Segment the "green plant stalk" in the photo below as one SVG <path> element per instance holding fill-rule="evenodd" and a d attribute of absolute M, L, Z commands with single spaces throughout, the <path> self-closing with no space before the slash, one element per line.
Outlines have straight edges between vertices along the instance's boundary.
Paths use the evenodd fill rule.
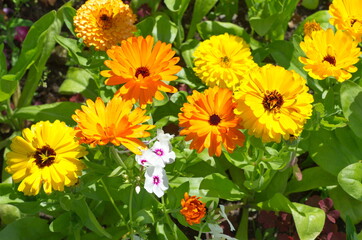
<path fill-rule="evenodd" d="M 100 181 L 110 201 L 112 205 L 116 211 L 122 221 L 125 222 L 125 220 L 122 214 L 119 210 L 115 203 L 115 202 L 108 189 L 102 178 L 101 177 Z M 128 226 L 127 227 L 128 229 Z"/>
<path fill-rule="evenodd" d="M 132 184 L 130 192 L 129 203 L 129 218 L 130 224 L 129 222 L 130 229 L 131 235 L 130 233 L 130 238 L 133 240 L 134 238 L 133 231 L 134 233 L 133 226 L 133 209 L 132 211 L 133 205 L 133 196 L 134 188 L 134 184 Z"/>
<path fill-rule="evenodd" d="M 243 210 L 242 214 L 242 218 L 239 226 L 237 230 L 237 232 L 235 238 L 241 240 L 248 240 L 248 218 L 249 212 L 248 208 L 244 207 Z"/>
<path fill-rule="evenodd" d="M 206 226 L 207 222 L 204 222 L 200 228 L 198 235 L 198 239 L 201 239 L 201 236 L 203 232 L 204 227 Z"/>
<path fill-rule="evenodd" d="M 168 210 L 166 208 L 165 202 L 164 199 L 163 195 L 161 199 L 162 203 L 163 211 L 165 215 L 166 221 L 170 228 L 172 232 L 174 239 L 178 239 L 177 234 L 177 232 L 175 228 L 174 227 L 174 223 L 173 225 L 169 215 Z"/>
<path fill-rule="evenodd" d="M 127 173 L 128 175 L 129 171 L 127 167 L 119 155 L 116 149 L 115 150 L 115 146 L 111 146 L 110 149 L 111 154 L 119 165 L 124 168 L 124 169 Z"/>

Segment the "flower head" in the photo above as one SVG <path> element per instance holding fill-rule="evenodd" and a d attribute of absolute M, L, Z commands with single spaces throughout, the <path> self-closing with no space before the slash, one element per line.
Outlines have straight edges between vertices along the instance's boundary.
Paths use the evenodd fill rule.
<path fill-rule="evenodd" d="M 248 133 L 262 139 L 263 142 L 269 142 L 271 141 L 280 142 L 281 138 L 288 139 L 293 135 L 299 135 L 303 128 L 305 121 L 311 116 L 313 99 L 312 95 L 308 93 L 308 88 L 306 85 L 306 80 L 293 71 L 289 71 L 279 66 L 275 66 L 268 64 L 255 71 L 251 72 L 248 76 L 245 84 L 241 85 L 235 94 L 238 105 L 234 112 L 241 117 L 244 128 L 248 129 Z"/>
<path fill-rule="evenodd" d="M 202 218 L 206 215 L 206 212 L 205 203 L 204 203 L 198 199 L 200 199 L 200 197 L 192 196 L 190 197 L 188 193 L 186 191 L 184 194 L 184 199 L 181 200 L 181 204 L 182 208 L 180 212 L 185 218 L 187 222 L 191 225 L 200 223 Z"/>
<path fill-rule="evenodd" d="M 135 24 L 136 18 L 128 4 L 124 4 L 121 0 L 118 1 L 108 0 L 89 0 L 79 8 L 74 18 L 75 32 L 77 33 L 77 37 L 83 38 L 84 43 L 88 46 L 94 46 L 96 50 L 101 50 L 105 51 L 113 46 L 118 44 L 123 40 L 131 37 L 136 30 Z"/>
<path fill-rule="evenodd" d="M 132 37 L 122 42 L 121 46 L 114 46 L 106 52 L 112 60 L 106 60 L 104 64 L 112 70 L 101 71 L 101 75 L 107 77 L 106 85 L 114 85 L 123 84 L 121 88 L 116 92 L 115 96 L 121 96 L 127 100 L 131 100 L 133 104 L 139 101 L 141 108 L 145 108 L 147 104 L 153 103 L 153 97 L 161 101 L 164 97 L 161 92 L 175 93 L 178 89 L 165 83 L 164 81 L 172 81 L 178 78 L 174 75 L 180 71 L 182 67 L 175 65 L 179 62 L 179 57 L 174 57 L 175 53 L 171 48 L 171 44 L 167 44 L 159 41 L 154 45 L 154 37 L 148 36 L 145 38 L 141 37 Z"/>
<path fill-rule="evenodd" d="M 71 186 L 77 183 L 78 179 L 84 166 L 79 159 L 87 154 L 84 147 L 80 146 L 78 142 L 75 138 L 75 132 L 73 128 L 66 126 L 64 122 L 56 120 L 54 123 L 40 121 L 29 128 L 24 129 L 21 136 L 14 137 L 10 146 L 11 151 L 6 154 L 7 162 L 7 167 L 4 169 L 11 174 L 15 183 L 21 182 L 17 190 L 24 192 L 25 195 L 37 195 L 42 187 L 45 193 L 50 194 L 53 190 L 64 191 L 64 186 Z"/>
<path fill-rule="evenodd" d="M 332 4 L 329 7 L 329 14 L 333 17 L 328 21 L 333 25 L 339 30 L 344 30 L 354 37 L 357 41 L 361 41 L 362 33 L 362 15 L 361 0 L 334 0 Z"/>
<path fill-rule="evenodd" d="M 140 125 L 150 119 L 150 117 L 144 115 L 146 111 L 139 108 L 132 110 L 133 104 L 129 101 L 124 100 L 119 97 L 115 97 L 112 99 L 105 105 L 101 98 L 98 97 L 95 102 L 89 99 L 85 102 L 88 105 L 82 106 L 82 110 L 76 110 L 74 115 L 72 115 L 73 120 L 77 122 L 78 126 L 76 127 L 77 135 L 82 143 L 90 144 L 93 148 L 96 145 L 106 145 L 107 143 L 111 143 L 117 146 L 121 144 L 123 145 L 136 154 L 141 154 L 141 149 L 145 149 L 146 147 L 144 143 L 138 139 L 150 136 L 150 132 L 145 131 L 154 128 L 154 125 Z"/>
<path fill-rule="evenodd" d="M 146 169 L 145 176 L 145 182 L 144 187 L 148 193 L 155 193 L 157 197 L 162 197 L 164 194 L 164 190 L 165 192 L 168 188 L 168 181 L 165 170 L 163 169 L 164 168 L 151 166 Z"/>
<path fill-rule="evenodd" d="M 309 21 L 304 24 L 304 35 L 307 36 L 311 36 L 312 32 L 322 30 L 322 29 L 319 23 L 315 22 L 315 20 L 311 21 Z"/>
<path fill-rule="evenodd" d="M 194 63 L 195 67 L 194 68 L 195 74 L 207 85 L 211 87 L 216 85 L 223 88 L 228 88 L 232 90 L 241 83 L 244 75 L 251 69 L 258 65 L 253 61 L 249 47 L 243 39 L 239 37 L 225 33 L 226 34 L 211 37 L 211 38 L 200 43 L 194 53 L 195 58 Z"/>
<path fill-rule="evenodd" d="M 152 147 L 142 152 L 142 155 L 136 155 L 136 160 L 140 165 L 145 166 L 152 166 L 165 167 L 165 164 L 169 164 L 174 162 L 176 157 L 175 153 L 172 149 L 172 145 L 168 142 L 169 141 L 165 142 L 156 141 Z"/>
<path fill-rule="evenodd" d="M 320 80 L 324 79 L 329 76 L 334 77 L 340 82 L 342 82 L 350 78 L 351 78 L 351 73 L 358 71 L 354 65 L 359 61 L 359 57 L 361 53 L 360 49 L 358 47 L 358 42 L 354 41 L 350 35 L 346 32 L 338 31 L 335 34 L 331 28 L 326 30 L 314 31 L 311 36 L 305 36 L 304 41 L 300 43 L 300 47 L 305 53 L 307 57 L 300 57 L 299 60 L 305 65 L 304 68 L 312 78 Z"/>
<path fill-rule="evenodd" d="M 204 148 L 208 148 L 209 156 L 220 156 L 221 152 L 221 146 L 223 145 L 229 153 L 235 149 L 236 145 L 242 146 L 244 142 L 245 136 L 239 131 L 241 119 L 233 113 L 236 104 L 233 99 L 232 92 L 230 89 L 215 87 L 207 89 L 204 93 L 200 93 L 194 90 L 192 95 L 187 97 L 188 103 L 185 103 L 181 109 L 181 113 L 179 113 L 179 125 L 184 128 L 180 131 L 180 135 L 186 135 L 185 141 L 192 140 L 190 147 L 191 149 L 195 149 L 199 154 Z"/>

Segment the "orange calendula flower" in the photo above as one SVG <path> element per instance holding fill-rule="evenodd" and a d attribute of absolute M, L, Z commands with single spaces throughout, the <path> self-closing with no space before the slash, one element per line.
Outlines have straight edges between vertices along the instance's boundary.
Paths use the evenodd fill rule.
<path fill-rule="evenodd" d="M 187 97 L 188 103 L 185 103 L 181 109 L 181 113 L 179 113 L 179 125 L 184 128 L 180 131 L 180 135 L 186 135 L 185 141 L 192 140 L 190 147 L 191 149 L 195 149 L 199 153 L 207 147 L 210 156 L 220 156 L 221 154 L 222 144 L 228 152 L 232 152 L 237 145 L 242 146 L 246 137 L 240 132 L 241 124 L 240 126 L 241 119 L 237 116 L 233 112 L 236 107 L 236 104 L 233 99 L 232 91 L 230 89 L 215 87 L 207 89 L 204 93 L 200 93 L 194 90 L 192 95 Z"/>
<path fill-rule="evenodd" d="M 105 50 L 110 48 L 114 45 L 121 43 L 121 41 L 134 35 L 132 34 L 137 30 L 134 24 L 136 20 L 136 17 L 133 13 L 131 8 L 120 0 L 89 0 L 79 8 L 74 19 L 75 30 L 77 37 L 82 38 L 84 42 L 87 46 L 94 46 L 96 50 Z"/>
<path fill-rule="evenodd" d="M 304 41 L 300 43 L 300 46 L 306 55 L 306 57 L 300 57 L 299 60 L 305 65 L 303 69 L 314 79 L 322 80 L 328 77 L 335 77 L 340 83 L 351 78 L 353 73 L 357 71 L 357 67 L 354 66 L 359 60 L 361 52 L 357 42 L 347 33 L 338 30 L 335 34 L 332 29 L 316 31 L 312 32 L 311 36 L 305 36 Z"/>
<path fill-rule="evenodd" d="M 312 32 L 322 30 L 322 29 L 319 23 L 315 22 L 315 20 L 311 21 L 309 21 L 304 24 L 304 35 L 307 36 L 311 36 Z"/>
<path fill-rule="evenodd" d="M 136 107 L 132 112 L 133 105 L 131 101 L 126 101 L 119 97 L 115 97 L 109 101 L 105 107 L 105 105 L 101 98 L 98 97 L 95 102 L 89 99 L 86 102 L 87 106 L 82 106 L 82 110 L 76 110 L 74 115 L 72 115 L 73 120 L 78 123 L 76 130 L 81 143 L 89 144 L 93 147 L 96 145 L 104 145 L 108 143 L 111 143 L 117 146 L 121 144 L 123 145 L 136 154 L 142 154 L 140 149 L 145 149 L 146 145 L 137 138 L 149 137 L 150 133 L 146 131 L 155 127 L 154 125 L 141 125 L 141 123 L 145 122 L 151 118 L 144 115 L 146 111 Z"/>
<path fill-rule="evenodd" d="M 73 128 L 69 127 L 63 122 L 57 120 L 53 123 L 46 121 L 41 121 L 22 131 L 22 136 L 17 136 L 13 138 L 10 147 L 11 150 L 6 154 L 7 162 L 6 171 L 11 174 L 15 183 L 21 182 L 18 187 L 18 190 L 24 192 L 25 195 L 37 195 L 42 187 L 46 194 L 50 194 L 53 190 L 64 191 L 64 186 L 74 186 L 78 181 L 78 177 L 83 173 L 81 172 L 85 165 L 78 159 L 88 154 L 84 147 L 79 145 L 79 143 L 75 138 L 75 132 Z"/>
<path fill-rule="evenodd" d="M 333 25 L 339 30 L 345 30 L 354 37 L 357 41 L 361 42 L 362 32 L 362 15 L 361 0 L 334 0 L 332 4 L 329 7 L 329 14 L 333 17 L 328 21 Z"/>
<path fill-rule="evenodd" d="M 248 134 L 262 139 L 263 142 L 280 142 L 283 137 L 286 141 L 294 136 L 298 136 L 301 132 L 306 121 L 312 115 L 312 105 L 313 99 L 312 95 L 308 93 L 308 88 L 306 85 L 306 80 L 294 71 L 289 71 L 279 66 L 275 66 L 268 64 L 251 73 L 246 78 L 247 81 L 235 92 L 235 98 L 238 105 L 234 112 L 242 118 L 242 123 L 245 129 L 248 129 Z"/>
<path fill-rule="evenodd" d="M 154 45 L 154 38 L 149 35 L 145 38 L 141 37 L 132 37 L 122 42 L 121 46 L 114 46 L 106 52 L 112 60 L 106 60 L 104 64 L 112 70 L 101 71 L 101 75 L 108 78 L 105 83 L 108 85 L 114 85 L 123 84 L 121 88 L 117 91 L 115 95 L 131 101 L 133 103 L 140 102 L 141 108 L 145 108 L 147 104 L 153 103 L 153 96 L 158 100 L 165 99 L 161 92 L 166 92 L 173 93 L 178 92 L 176 88 L 165 83 L 164 81 L 172 81 L 178 78 L 175 74 L 181 70 L 181 67 L 176 65 L 179 61 L 179 57 L 174 57 L 175 53 L 171 48 L 171 44 L 167 44 L 159 41 Z"/>
<path fill-rule="evenodd" d="M 200 199 L 200 197 L 192 196 L 190 197 L 188 193 L 186 191 L 184 194 L 184 199 L 181 200 L 181 204 L 182 208 L 180 212 L 185 218 L 187 222 L 191 225 L 200 223 L 202 218 L 206 215 L 206 212 L 205 203 L 204 203 L 198 199 Z"/>

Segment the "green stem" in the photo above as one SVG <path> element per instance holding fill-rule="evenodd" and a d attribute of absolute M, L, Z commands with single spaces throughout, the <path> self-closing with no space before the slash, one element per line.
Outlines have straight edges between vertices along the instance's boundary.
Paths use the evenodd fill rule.
<path fill-rule="evenodd" d="M 236 239 L 243 240 L 248 240 L 248 216 L 249 214 L 248 209 L 249 208 L 245 207 L 241 210 L 243 210 L 242 214 L 242 218 L 236 234 Z"/>
<path fill-rule="evenodd" d="M 203 232 L 204 227 L 206 226 L 207 222 L 204 222 L 200 228 L 198 235 L 198 238 L 201 239 L 201 236 Z"/>
<path fill-rule="evenodd" d="M 125 220 L 122 214 L 119 210 L 115 203 L 115 202 L 108 189 L 102 178 L 101 177 L 100 181 L 110 201 L 122 221 L 125 222 Z M 128 226 L 127 227 L 128 229 Z"/>
<path fill-rule="evenodd" d="M 174 227 L 174 223 L 173 225 L 167 210 L 166 207 L 163 195 L 161 199 L 162 203 L 163 211 L 164 212 L 167 223 L 169 226 L 171 228 L 174 239 L 178 239 L 177 234 L 177 232 L 175 228 Z"/>
<path fill-rule="evenodd" d="M 133 226 L 133 199 L 134 185 L 132 184 L 130 192 L 129 203 L 129 211 L 130 225 L 129 223 L 130 227 L 131 234 L 130 236 L 132 240 L 134 239 L 133 231 L 134 233 Z"/>
<path fill-rule="evenodd" d="M 116 149 L 115 150 L 115 146 L 111 146 L 110 149 L 111 154 L 119 165 L 124 168 L 124 169 L 128 174 L 129 172 L 127 167 L 119 155 Z"/>

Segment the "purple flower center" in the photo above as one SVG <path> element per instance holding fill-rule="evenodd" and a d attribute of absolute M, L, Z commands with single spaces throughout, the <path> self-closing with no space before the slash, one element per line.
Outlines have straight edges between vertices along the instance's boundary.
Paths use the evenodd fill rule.
<path fill-rule="evenodd" d="M 145 165 L 143 164 L 147 162 L 147 160 L 146 159 L 142 159 L 141 162 L 142 165 Z"/>
<path fill-rule="evenodd" d="M 158 149 L 154 150 L 154 153 L 159 156 L 163 156 L 164 155 L 164 151 L 161 149 Z"/>
<path fill-rule="evenodd" d="M 157 185 L 160 183 L 160 178 L 157 176 L 153 176 L 153 182 L 156 186 Z"/>

